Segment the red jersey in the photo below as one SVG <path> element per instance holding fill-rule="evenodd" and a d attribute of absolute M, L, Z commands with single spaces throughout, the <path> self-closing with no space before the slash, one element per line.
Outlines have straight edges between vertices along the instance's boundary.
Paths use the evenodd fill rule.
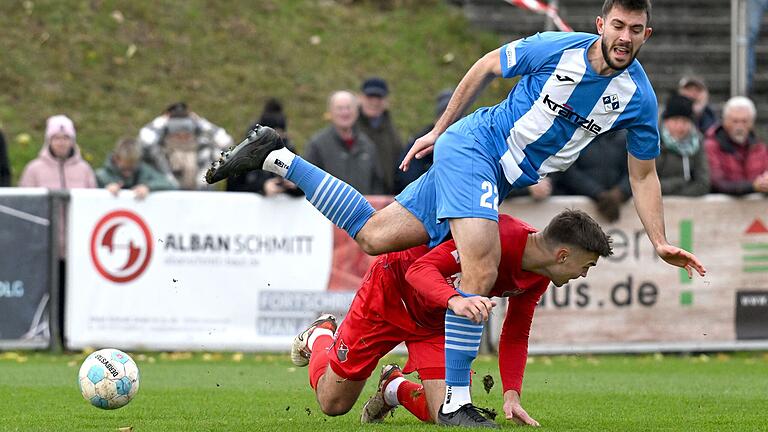
<path fill-rule="evenodd" d="M 501 247 L 501 258 L 496 282 L 488 296 L 508 297 L 508 307 L 499 342 L 499 364 L 504 392 L 513 389 L 520 393 L 527 354 L 529 333 L 536 305 L 550 283 L 548 278 L 522 269 L 522 258 L 529 234 L 538 231 L 526 223 L 507 215 L 499 215 L 499 224 Z M 454 287 L 459 285 L 461 274 L 460 260 L 453 240 L 439 245 L 411 264 L 406 273 L 407 284 L 401 289 L 403 302 L 413 320 L 425 328 L 444 328 L 444 317 L 448 299 L 457 294 Z M 412 249 L 403 253 L 421 252 Z"/>

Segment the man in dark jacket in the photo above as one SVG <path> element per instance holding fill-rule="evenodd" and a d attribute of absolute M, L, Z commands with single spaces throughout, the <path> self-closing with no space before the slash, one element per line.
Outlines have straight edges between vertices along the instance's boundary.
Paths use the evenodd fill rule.
<path fill-rule="evenodd" d="M 389 111 L 389 91 L 387 83 L 383 78 L 373 77 L 365 80 L 361 87 L 361 99 L 360 110 L 356 125 L 360 130 L 372 140 L 376 147 L 378 155 L 378 165 L 382 178 L 384 194 L 395 194 L 395 175 L 400 161 L 403 144 L 399 133 L 395 127 Z"/>
<path fill-rule="evenodd" d="M 304 159 L 350 185 L 364 195 L 384 193 L 382 179 L 379 167 L 377 150 L 373 142 L 354 125 L 358 115 L 358 105 L 357 98 L 349 91 L 338 91 L 333 93 L 329 99 L 328 108 L 331 121 L 331 125 L 317 132 L 306 145 L 304 151 Z"/>

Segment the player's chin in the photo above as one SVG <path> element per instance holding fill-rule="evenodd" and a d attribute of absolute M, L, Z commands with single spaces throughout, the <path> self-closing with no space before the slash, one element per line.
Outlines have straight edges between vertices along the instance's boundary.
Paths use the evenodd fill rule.
<path fill-rule="evenodd" d="M 631 62 L 631 58 L 624 57 L 620 58 L 616 58 L 615 56 L 611 58 L 611 67 L 616 70 L 623 70 L 627 68 Z"/>

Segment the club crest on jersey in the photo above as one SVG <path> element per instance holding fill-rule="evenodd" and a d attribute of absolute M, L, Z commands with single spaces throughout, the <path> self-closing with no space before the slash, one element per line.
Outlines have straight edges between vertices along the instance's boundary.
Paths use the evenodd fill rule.
<path fill-rule="evenodd" d="M 620 107 L 619 99 L 617 94 L 611 94 L 613 95 L 604 96 L 602 99 L 604 106 L 605 111 L 608 112 L 616 110 Z"/>
<path fill-rule="evenodd" d="M 349 350 L 342 340 L 339 340 L 339 344 L 337 350 L 337 356 L 338 360 L 342 363 L 346 362 L 348 357 L 348 352 Z"/>

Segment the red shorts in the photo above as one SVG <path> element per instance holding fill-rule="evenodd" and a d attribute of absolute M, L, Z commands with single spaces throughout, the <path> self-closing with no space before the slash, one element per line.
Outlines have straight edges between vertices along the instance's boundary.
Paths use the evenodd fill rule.
<path fill-rule="evenodd" d="M 344 378 L 355 381 L 365 380 L 371 376 L 381 358 L 404 341 L 408 351 L 408 360 L 403 370 L 405 374 L 417 371 L 421 380 L 445 379 L 444 344 L 444 329 L 427 329 L 415 323 L 404 306 L 397 283 L 403 283 L 397 279 L 396 270 L 387 266 L 384 258 L 379 258 L 372 265 L 354 299 L 349 311 L 336 333 L 334 342 L 329 351 L 330 366 L 335 373 Z"/>

